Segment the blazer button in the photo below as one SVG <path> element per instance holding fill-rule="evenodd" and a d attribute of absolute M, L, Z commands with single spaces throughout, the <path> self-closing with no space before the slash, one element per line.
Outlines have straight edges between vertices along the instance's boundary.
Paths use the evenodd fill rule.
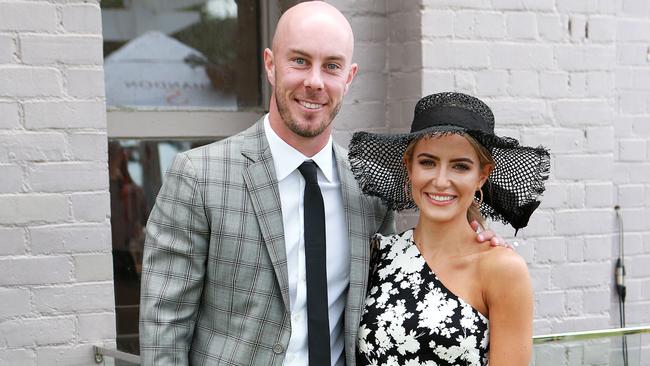
<path fill-rule="evenodd" d="M 280 354 L 284 352 L 284 348 L 282 344 L 277 343 L 277 344 L 274 345 L 272 351 L 276 354 Z"/>

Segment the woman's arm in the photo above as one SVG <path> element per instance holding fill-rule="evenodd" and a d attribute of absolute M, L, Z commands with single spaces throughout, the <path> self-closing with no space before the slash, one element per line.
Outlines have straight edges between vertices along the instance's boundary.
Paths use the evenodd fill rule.
<path fill-rule="evenodd" d="M 533 293 L 529 274 L 525 261 L 513 251 L 494 247 L 487 259 L 481 274 L 486 282 L 485 295 L 489 313 L 490 339 L 489 362 L 490 366 L 499 366 L 503 365 L 514 366 L 528 366 L 531 358 L 532 347 Z"/>

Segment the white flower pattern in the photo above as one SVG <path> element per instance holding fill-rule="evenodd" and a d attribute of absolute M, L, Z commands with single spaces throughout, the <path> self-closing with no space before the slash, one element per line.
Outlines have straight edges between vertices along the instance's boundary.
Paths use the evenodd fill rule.
<path fill-rule="evenodd" d="M 371 275 L 369 289 L 358 335 L 357 365 L 384 365 L 431 366 L 456 365 L 480 366 L 487 365 L 489 346 L 489 323 L 484 316 L 446 288 L 429 268 L 412 240 L 412 229 L 401 234 L 385 237 L 378 234 L 372 239 L 377 246 L 373 261 L 375 267 Z"/>

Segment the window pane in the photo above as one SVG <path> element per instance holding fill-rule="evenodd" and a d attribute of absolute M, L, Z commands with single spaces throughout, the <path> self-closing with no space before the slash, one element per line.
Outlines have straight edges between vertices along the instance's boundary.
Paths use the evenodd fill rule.
<path fill-rule="evenodd" d="M 215 108 L 227 110 L 237 110 L 243 107 L 256 107 L 261 105 L 261 79 L 259 22 L 260 12 L 258 0 L 111 0 L 100 2 L 102 10 L 107 105 L 113 106 L 148 107 Z"/>
<path fill-rule="evenodd" d="M 204 140 L 176 140 L 154 141 L 130 140 L 110 140 L 109 145 L 109 165 L 111 208 L 111 222 L 117 337 L 117 346 L 119 350 L 139 355 L 138 328 L 140 281 L 145 225 L 166 171 L 177 153 L 212 142 Z"/>

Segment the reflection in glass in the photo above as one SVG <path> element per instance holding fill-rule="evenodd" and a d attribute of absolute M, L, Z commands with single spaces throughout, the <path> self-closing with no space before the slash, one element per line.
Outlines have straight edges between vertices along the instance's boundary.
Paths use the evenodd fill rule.
<path fill-rule="evenodd" d="M 259 4 L 257 0 L 123 0 L 101 1 L 103 29 L 107 104 L 111 106 L 149 107 L 153 106 L 210 107 L 228 110 L 236 110 L 240 107 L 252 107 L 260 105 L 261 68 L 259 58 Z"/>
<path fill-rule="evenodd" d="M 164 172 L 168 169 L 177 153 L 214 141 L 151 141 L 129 140 L 110 140 L 109 145 L 109 167 L 111 206 L 111 222 L 117 338 L 117 346 L 118 350 L 139 355 L 138 328 L 140 281 L 146 222 L 162 183 Z"/>

